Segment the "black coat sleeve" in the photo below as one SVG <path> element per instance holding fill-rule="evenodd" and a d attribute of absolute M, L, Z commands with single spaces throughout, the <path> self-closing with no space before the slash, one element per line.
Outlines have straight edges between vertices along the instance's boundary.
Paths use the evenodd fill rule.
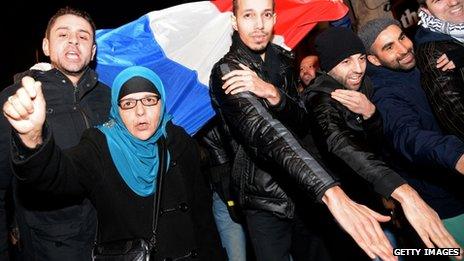
<path fill-rule="evenodd" d="M 251 93 L 247 92 L 233 95 L 226 95 L 223 91 L 221 87 L 223 83 L 219 69 L 220 61 L 213 69 L 210 81 L 210 89 L 214 105 L 218 108 L 220 114 L 223 118 L 236 140 L 250 151 L 256 152 L 255 156 L 264 158 L 274 162 L 280 166 L 298 185 L 316 199 L 320 199 L 325 191 L 336 182 L 308 152 L 304 150 L 292 134 L 265 105 L 263 101 Z M 287 115 L 289 118 L 293 115 Z"/>
<path fill-rule="evenodd" d="M 67 150 L 63 151 L 56 145 L 52 133 L 44 127 L 44 143 L 37 150 L 33 151 L 24 157 L 25 148 L 18 138 L 14 138 L 11 151 L 13 167 L 16 176 L 19 182 L 34 184 L 35 188 L 40 191 L 50 192 L 57 195 L 64 195 L 89 196 L 97 186 L 96 177 L 103 169 L 101 157 L 102 152 L 93 140 L 93 136 L 97 135 L 97 130 L 93 129 L 86 131 L 83 135 L 79 144 L 74 147 Z"/>
<path fill-rule="evenodd" d="M 320 131 L 327 147 L 327 151 L 339 158 L 344 162 L 355 172 L 372 185 L 375 191 L 385 197 L 389 198 L 395 189 L 405 182 L 399 175 L 388 167 L 386 163 L 379 159 L 371 150 L 365 142 L 360 140 L 357 136 L 352 134 L 344 119 L 336 107 L 336 101 L 331 98 L 328 94 L 320 93 L 313 96 L 308 104 L 310 110 L 316 121 L 317 130 Z M 374 126 L 378 119 L 371 119 Z"/>

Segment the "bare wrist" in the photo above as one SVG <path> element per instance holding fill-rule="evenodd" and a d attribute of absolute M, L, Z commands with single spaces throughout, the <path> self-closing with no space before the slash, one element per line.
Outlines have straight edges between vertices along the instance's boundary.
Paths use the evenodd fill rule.
<path fill-rule="evenodd" d="M 42 132 L 41 128 L 40 130 L 35 130 L 28 132 L 30 133 L 23 134 L 19 134 L 18 132 L 18 135 L 24 145 L 29 148 L 32 149 L 36 148 L 39 145 L 43 143 Z"/>
<path fill-rule="evenodd" d="M 267 101 L 273 106 L 279 104 L 280 100 L 280 93 L 276 87 L 271 84 L 270 85 L 273 91 L 270 94 L 267 98 Z"/>
<path fill-rule="evenodd" d="M 461 156 L 456 164 L 455 168 L 459 173 L 464 174 L 464 155 L 461 155 Z"/>
<path fill-rule="evenodd" d="M 367 113 L 363 115 L 363 119 L 366 120 L 372 117 L 372 116 L 375 112 L 376 109 L 374 105 L 372 104 L 368 107 L 370 107 Z"/>
<path fill-rule="evenodd" d="M 326 191 L 322 197 L 322 201 L 323 201 L 325 205 L 330 206 L 335 204 L 339 204 L 340 199 L 345 195 L 345 194 L 342 189 L 338 186 L 334 186 L 326 190 Z"/>
<path fill-rule="evenodd" d="M 403 184 L 394 190 L 391 196 L 401 204 L 408 203 L 408 201 L 409 201 L 417 197 L 418 195 L 416 191 L 409 185 L 407 184 Z"/>

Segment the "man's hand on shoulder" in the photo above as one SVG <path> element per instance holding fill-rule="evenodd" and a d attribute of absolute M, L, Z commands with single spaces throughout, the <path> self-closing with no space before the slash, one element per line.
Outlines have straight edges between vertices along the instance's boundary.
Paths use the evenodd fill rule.
<path fill-rule="evenodd" d="M 264 81 L 253 71 L 244 65 L 240 64 L 239 65 L 243 70 L 234 70 L 224 75 L 221 79 L 225 81 L 222 87 L 226 94 L 235 94 L 248 91 L 252 93 L 261 98 L 267 99 L 268 102 L 272 105 L 277 105 L 280 101 L 280 93 L 278 89 L 273 85 Z"/>

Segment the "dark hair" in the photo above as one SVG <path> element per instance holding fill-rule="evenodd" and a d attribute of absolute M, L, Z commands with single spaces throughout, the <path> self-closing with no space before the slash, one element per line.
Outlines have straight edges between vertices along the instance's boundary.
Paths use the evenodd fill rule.
<path fill-rule="evenodd" d="M 91 25 L 92 31 L 93 40 L 95 43 L 95 35 L 96 27 L 94 22 L 90 15 L 86 12 L 82 10 L 67 6 L 63 8 L 61 8 L 49 19 L 45 34 L 45 37 L 48 39 L 50 35 L 50 31 L 52 27 L 55 23 L 58 18 L 62 16 L 70 14 L 70 15 L 74 15 L 80 17 L 84 19 Z"/>
<path fill-rule="evenodd" d="M 236 15 L 238 8 L 238 0 L 232 0 L 233 8 L 233 14 Z M 275 5 L 275 0 L 272 0 L 272 7 L 274 11 Z"/>
<path fill-rule="evenodd" d="M 418 4 L 422 6 L 425 6 L 426 4 L 426 0 L 417 0 Z"/>

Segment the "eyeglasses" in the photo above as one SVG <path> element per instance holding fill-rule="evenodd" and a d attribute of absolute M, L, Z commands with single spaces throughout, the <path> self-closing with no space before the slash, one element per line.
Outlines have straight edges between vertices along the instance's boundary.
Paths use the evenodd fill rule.
<path fill-rule="evenodd" d="M 139 101 L 145 106 L 153 106 L 157 104 L 160 98 L 159 96 L 153 95 L 154 96 L 150 96 L 139 99 L 133 99 L 129 98 L 127 99 L 123 99 L 118 102 L 119 107 L 124 110 L 126 110 L 134 108 L 137 104 L 138 100 Z"/>

